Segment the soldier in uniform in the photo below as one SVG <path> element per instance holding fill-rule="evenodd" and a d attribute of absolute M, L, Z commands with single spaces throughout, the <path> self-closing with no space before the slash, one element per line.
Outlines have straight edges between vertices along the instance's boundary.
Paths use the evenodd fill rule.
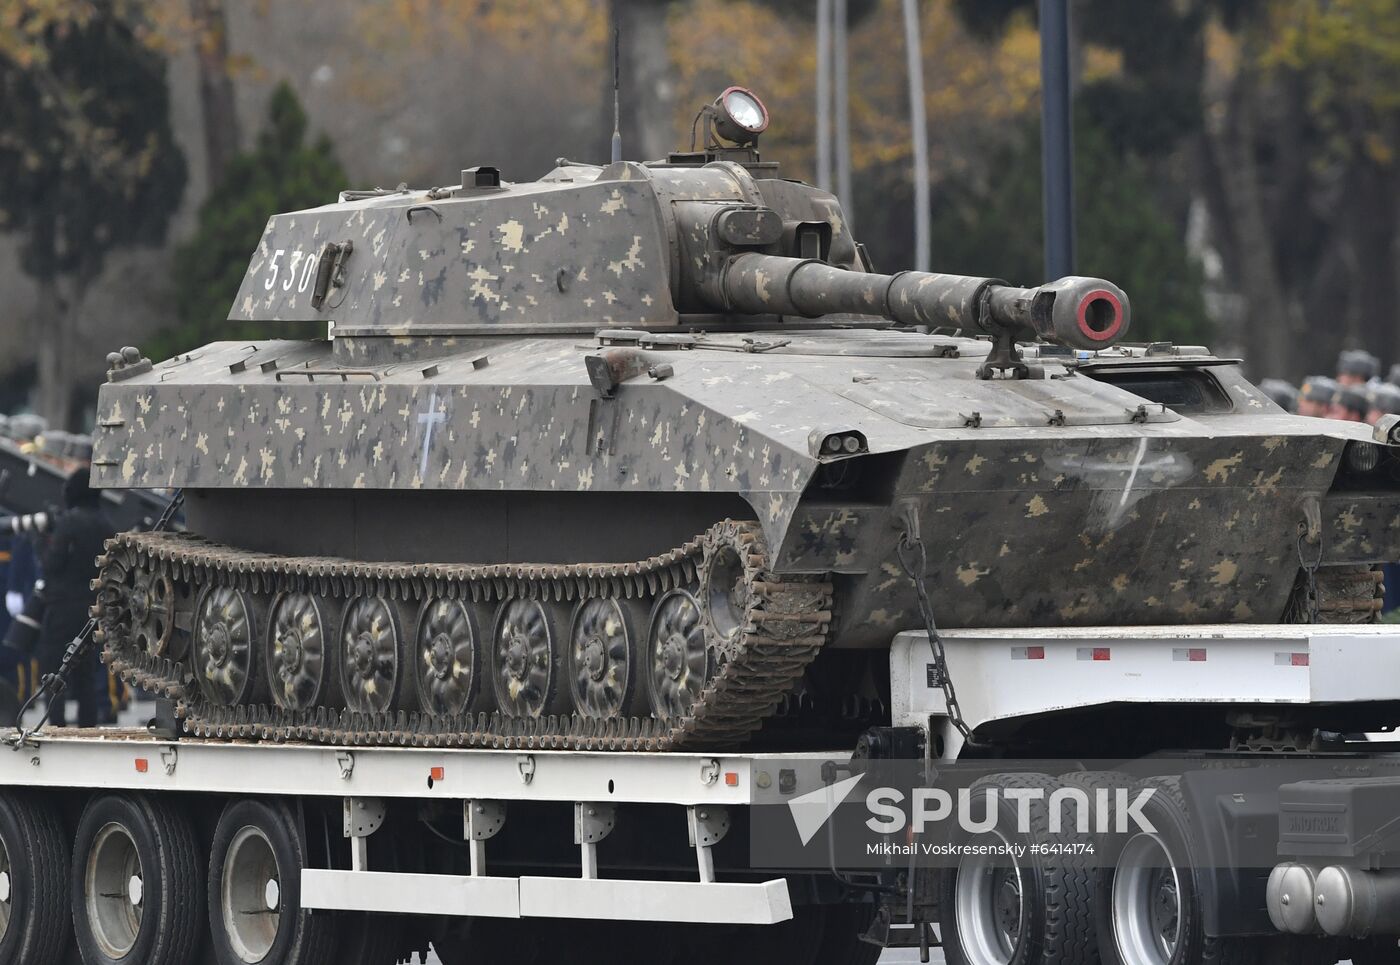
<path fill-rule="evenodd" d="M 1264 379 L 1259 384 L 1260 389 L 1288 413 L 1296 413 L 1298 409 L 1299 395 L 1298 389 L 1289 382 L 1279 379 Z"/>
<path fill-rule="evenodd" d="M 90 487 L 89 469 L 85 467 L 73 471 L 64 483 L 62 512 L 57 515 L 51 531 L 42 537 L 39 546 L 40 563 L 44 574 L 45 609 L 37 646 L 40 663 L 45 673 L 56 671 L 70 642 L 81 632 L 87 620 L 92 594 L 93 561 L 103 552 L 104 543 L 115 531 L 101 510 L 100 491 Z M 78 727 L 97 726 L 101 704 L 106 698 L 106 676 L 95 653 L 89 653 L 82 663 L 73 668 L 68 691 L 78 699 Z M 65 705 L 61 697 L 49 719 L 60 726 L 66 723 Z"/>
<path fill-rule="evenodd" d="M 1366 350 L 1343 350 L 1338 357 L 1336 382 L 1344 386 L 1364 386 L 1371 380 L 1380 376 L 1380 360 Z"/>
<path fill-rule="evenodd" d="M 1363 385 L 1348 384 L 1339 386 L 1328 411 L 1328 417 L 1339 420 L 1361 422 L 1365 420 L 1370 407 L 1367 388 Z"/>
<path fill-rule="evenodd" d="M 1299 396 L 1297 411 L 1299 415 L 1314 417 L 1327 417 L 1332 402 L 1335 397 L 1339 387 L 1336 381 L 1324 376 L 1311 376 L 1304 381 Z"/>
<path fill-rule="evenodd" d="M 1400 414 L 1400 386 L 1395 385 L 1388 382 L 1382 382 L 1372 386 L 1368 394 L 1369 402 L 1369 409 L 1366 419 L 1367 423 L 1373 425 L 1383 416 L 1387 414 Z"/>

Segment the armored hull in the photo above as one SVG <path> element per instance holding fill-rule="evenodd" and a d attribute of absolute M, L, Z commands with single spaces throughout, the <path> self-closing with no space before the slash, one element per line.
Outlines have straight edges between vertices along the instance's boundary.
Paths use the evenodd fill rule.
<path fill-rule="evenodd" d="M 183 488 L 190 535 L 121 536 L 105 558 L 98 606 L 107 658 L 133 681 L 179 699 L 197 732 L 355 741 L 653 748 L 741 743 L 804 687 L 827 654 L 880 649 L 897 631 L 926 625 L 899 546 L 922 545 L 932 612 L 943 626 L 1084 626 L 1372 618 L 1376 585 L 1369 566 L 1400 556 L 1400 501 L 1390 440 L 1367 427 L 1288 416 L 1243 378 L 1237 364 L 1191 347 L 1123 347 L 1128 297 L 1106 281 L 1075 279 L 1018 290 L 991 279 L 872 272 L 830 195 L 730 160 L 690 157 L 665 165 L 564 166 L 539 183 L 512 186 L 473 168 L 456 188 L 374 195 L 272 219 L 233 308 L 235 318 L 328 321 L 327 340 L 212 344 L 155 366 L 119 354 L 100 396 L 93 479 L 106 488 Z M 153 624 L 153 599 L 171 616 Z"/>

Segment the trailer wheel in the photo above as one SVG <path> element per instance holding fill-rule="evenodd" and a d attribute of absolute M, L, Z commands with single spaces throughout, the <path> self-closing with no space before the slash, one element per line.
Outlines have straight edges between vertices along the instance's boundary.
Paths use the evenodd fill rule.
<path fill-rule="evenodd" d="M 1048 797 L 1063 785 L 1049 776 L 1030 774 L 1003 774 L 986 777 L 972 785 L 973 819 L 982 814 L 978 809 L 985 790 L 1042 790 L 1045 798 L 1028 801 L 1030 827 L 1024 832 L 1017 829 L 1018 801 L 999 795 L 995 826 L 991 832 L 963 839 L 961 843 L 1027 847 L 1023 857 L 1004 854 L 966 855 L 943 878 L 943 896 L 939 904 L 942 942 L 949 965 L 1023 965 L 1047 960 L 1068 965 L 1088 965 L 1094 961 L 1093 876 L 1082 861 L 1060 854 L 1031 854 L 1031 847 L 1075 841 L 1068 829 L 1053 835 L 1049 829 Z"/>
<path fill-rule="evenodd" d="M 332 961 L 335 948 L 334 924 L 331 915 L 313 915 L 299 908 L 300 873 L 305 865 L 306 847 L 299 821 L 284 803 L 245 799 L 231 802 L 222 813 L 213 837 L 208 883 L 208 907 L 213 946 L 219 965 L 324 965 Z"/>
<path fill-rule="evenodd" d="M 69 914 L 68 840 L 51 806 L 27 793 L 9 791 L 0 793 L 0 965 L 56 965 L 65 958 L 72 926 Z"/>
<path fill-rule="evenodd" d="M 1156 832 L 1132 831 L 1113 840 L 1097 879 L 1099 899 L 1096 910 L 1101 957 L 1106 965 L 1248 965 L 1258 959 L 1259 944 L 1245 939 L 1207 937 L 1203 931 L 1203 917 L 1193 861 L 1194 848 L 1189 813 L 1179 778 L 1158 778 L 1142 783 L 1156 791 L 1141 810 Z"/>
<path fill-rule="evenodd" d="M 75 835 L 71 873 L 72 916 L 78 948 L 86 965 L 125 963 L 140 965 L 184 965 L 192 959 L 201 936 L 199 912 L 203 883 L 196 856 L 195 834 L 187 818 L 166 803 L 141 795 L 113 794 L 93 798 L 84 810 Z"/>

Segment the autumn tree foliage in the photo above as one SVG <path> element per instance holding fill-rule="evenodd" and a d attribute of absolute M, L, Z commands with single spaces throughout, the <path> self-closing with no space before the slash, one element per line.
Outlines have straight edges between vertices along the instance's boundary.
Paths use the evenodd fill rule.
<path fill-rule="evenodd" d="M 170 130 L 165 58 L 148 42 L 149 24 L 139 3 L 49 0 L 0 6 L 0 231 L 16 233 L 21 240 L 21 264 L 39 286 L 37 410 L 58 427 L 74 424 L 74 369 L 76 318 L 86 309 L 85 297 L 112 249 L 161 242 L 185 184 L 185 163 Z"/>

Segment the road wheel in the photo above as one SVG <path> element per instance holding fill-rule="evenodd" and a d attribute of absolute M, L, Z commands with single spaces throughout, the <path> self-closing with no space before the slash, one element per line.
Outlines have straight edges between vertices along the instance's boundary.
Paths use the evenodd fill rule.
<path fill-rule="evenodd" d="M 68 839 L 50 804 L 29 793 L 0 791 L 0 965 L 56 965 L 65 958 L 71 931 Z"/>
<path fill-rule="evenodd" d="M 1063 785 L 1046 775 L 1006 774 L 986 777 L 972 785 L 972 820 L 981 817 L 986 791 L 1030 790 L 1043 792 L 1043 798 L 1027 800 L 1028 827 L 1018 829 L 1019 801 L 998 793 L 995 823 L 991 832 L 963 837 L 959 843 L 1003 849 L 1025 847 L 1024 855 L 1003 854 L 965 855 L 943 878 L 943 894 L 940 902 L 941 936 L 949 965 L 1027 965 L 1050 961 L 1062 965 L 1091 965 L 1096 959 L 1093 920 L 1093 876 L 1083 860 L 1061 854 L 1034 854 L 1032 847 L 1079 843 L 1077 837 L 1067 829 L 1055 834 L 1050 833 L 1048 798 Z"/>
<path fill-rule="evenodd" d="M 1236 938 L 1212 938 L 1204 935 L 1200 893 L 1195 876 L 1193 835 L 1188 809 L 1179 778 L 1157 778 L 1140 785 L 1155 792 L 1142 808 L 1142 813 L 1155 832 L 1132 830 L 1113 839 L 1098 875 L 1097 921 L 1101 955 L 1105 965 L 1249 965 L 1258 959 L 1259 944 Z"/>
<path fill-rule="evenodd" d="M 305 842 L 300 823 L 283 802 L 246 799 L 229 803 L 220 818 L 213 838 L 208 883 L 208 907 L 213 946 L 219 965 L 325 965 L 333 960 L 335 946 L 334 921 L 331 915 L 312 915 L 299 907 L 300 876 L 306 862 Z"/>
<path fill-rule="evenodd" d="M 203 879 L 198 866 L 195 835 L 187 817 L 171 805 L 142 795 L 112 794 L 93 798 L 82 812 L 74 842 L 71 885 L 73 923 L 79 950 L 86 965 L 125 963 L 132 965 L 185 965 L 192 959 L 201 937 L 200 907 L 203 895 Z"/>

